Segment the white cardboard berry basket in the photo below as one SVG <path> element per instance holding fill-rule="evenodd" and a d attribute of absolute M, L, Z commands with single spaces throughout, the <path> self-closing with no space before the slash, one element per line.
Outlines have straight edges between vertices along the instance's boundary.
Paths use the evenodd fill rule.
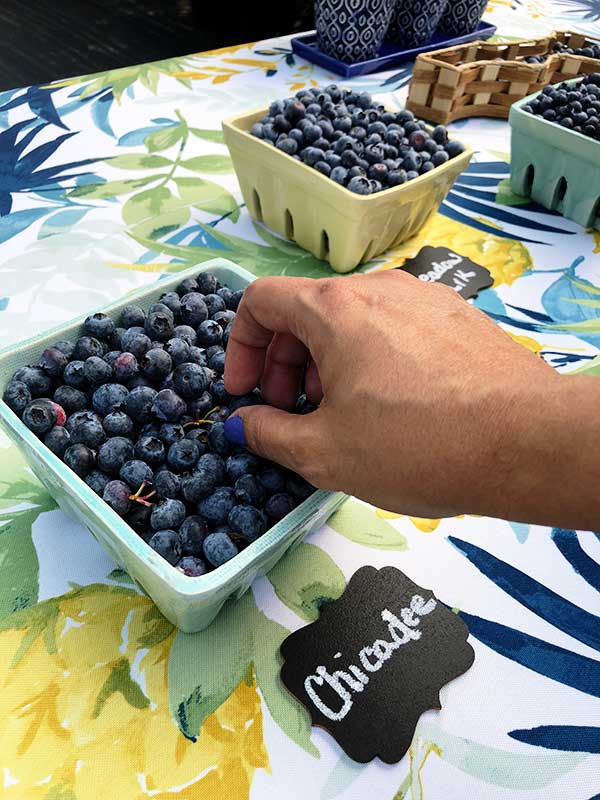
<path fill-rule="evenodd" d="M 166 617 L 185 632 L 195 632 L 208 627 L 228 599 L 237 599 L 247 590 L 255 578 L 268 572 L 280 559 L 309 533 L 319 528 L 345 499 L 343 493 L 318 491 L 226 564 L 203 576 L 194 578 L 184 575 L 160 556 L 80 478 L 73 472 L 32 433 L 0 398 L 0 423 L 27 458 L 33 471 L 64 512 L 87 528 L 115 561 L 130 574 L 140 588 L 151 598 Z M 117 320 L 123 306 L 133 302 L 147 309 L 164 292 L 174 289 L 183 279 L 205 271 L 212 271 L 221 282 L 236 290 L 246 287 L 255 277 L 226 259 L 214 259 L 199 267 L 188 269 L 129 294 L 120 300 L 100 309 L 89 309 L 80 317 L 17 345 L 0 350 L 0 397 L 15 370 L 20 366 L 37 363 L 43 350 L 58 340 L 76 338 L 83 334 L 83 323 L 88 314 L 100 310 Z M 85 547 L 86 539 L 82 533 L 81 547 Z"/>

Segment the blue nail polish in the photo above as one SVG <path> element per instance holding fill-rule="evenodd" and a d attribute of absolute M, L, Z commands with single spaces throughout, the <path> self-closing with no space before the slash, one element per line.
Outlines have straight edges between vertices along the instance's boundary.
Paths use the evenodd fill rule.
<path fill-rule="evenodd" d="M 224 421 L 224 432 L 227 439 L 234 444 L 242 446 L 248 446 L 244 432 L 243 421 L 239 416 L 231 416 Z"/>

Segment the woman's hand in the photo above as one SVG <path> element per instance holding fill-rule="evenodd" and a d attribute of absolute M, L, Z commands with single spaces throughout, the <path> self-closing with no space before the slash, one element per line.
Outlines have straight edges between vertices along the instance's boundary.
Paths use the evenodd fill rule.
<path fill-rule="evenodd" d="M 295 470 L 319 488 L 342 490 L 384 508 L 422 517 L 438 517 L 467 512 L 567 525 L 598 519 L 598 501 L 586 509 L 578 509 L 577 490 L 565 476 L 565 468 L 598 471 L 595 454 L 587 453 L 592 443 L 600 446 L 599 435 L 586 430 L 585 442 L 574 436 L 566 390 L 596 388 L 595 380 L 559 376 L 546 363 L 516 343 L 482 313 L 444 285 L 424 283 L 406 273 L 395 270 L 373 274 L 318 280 L 278 277 L 260 279 L 247 288 L 229 339 L 224 380 L 228 392 L 241 395 L 260 383 L 267 405 L 242 408 L 235 414 L 243 421 L 226 425 L 230 435 L 244 437 L 250 450 Z M 306 393 L 320 408 L 306 416 L 287 413 L 297 399 L 305 372 Z"/>

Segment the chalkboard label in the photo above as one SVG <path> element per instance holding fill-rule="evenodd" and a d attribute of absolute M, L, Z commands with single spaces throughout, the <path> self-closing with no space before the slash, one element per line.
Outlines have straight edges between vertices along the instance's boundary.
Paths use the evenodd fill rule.
<path fill-rule="evenodd" d="M 439 694 L 441 687 L 467 670 L 474 662 L 474 651 L 467 642 L 468 630 L 464 621 L 436 599 L 431 591 L 420 587 L 393 566 L 380 569 L 365 565 L 353 575 L 343 595 L 337 600 L 324 605 L 317 621 L 291 634 L 281 645 L 283 660 L 281 678 L 285 686 L 310 712 L 313 724 L 328 730 L 349 757 L 364 764 L 376 757 L 389 764 L 398 762 L 409 748 L 418 719 L 426 709 L 441 709 Z"/>
<path fill-rule="evenodd" d="M 403 269 L 426 283 L 442 283 L 454 289 L 466 299 L 474 297 L 482 290 L 491 286 L 493 282 L 492 274 L 485 268 L 464 256 L 444 247 L 438 247 L 424 246 L 414 258 L 408 260 L 398 269 Z"/>

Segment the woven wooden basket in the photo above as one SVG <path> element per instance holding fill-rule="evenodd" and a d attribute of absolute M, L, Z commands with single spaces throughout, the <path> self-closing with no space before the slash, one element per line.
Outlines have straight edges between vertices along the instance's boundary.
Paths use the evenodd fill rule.
<path fill-rule="evenodd" d="M 420 55 L 416 60 L 406 106 L 419 117 L 441 124 L 472 116 L 507 118 L 511 105 L 529 94 L 541 90 L 547 85 L 590 73 L 600 71 L 600 60 L 590 57 L 553 52 L 554 45 L 559 42 L 576 49 L 595 44 L 600 46 L 600 39 L 572 31 L 557 31 L 543 38 L 506 43 L 493 43 L 477 41 Z M 544 63 L 525 63 L 524 58 L 549 54 Z"/>

